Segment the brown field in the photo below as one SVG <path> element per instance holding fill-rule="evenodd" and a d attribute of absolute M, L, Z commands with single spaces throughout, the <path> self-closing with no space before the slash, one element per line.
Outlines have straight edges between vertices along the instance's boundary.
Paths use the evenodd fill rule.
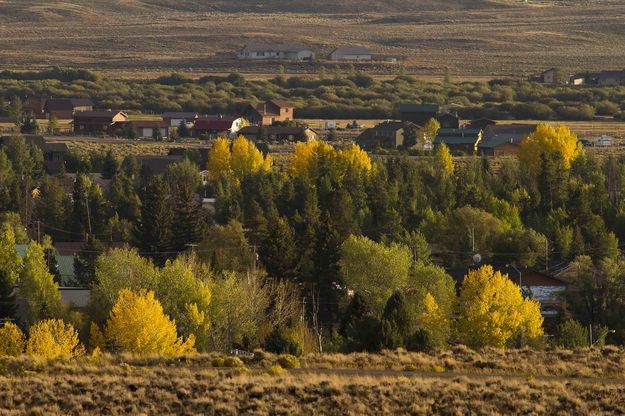
<path fill-rule="evenodd" d="M 573 414 L 577 415 L 622 414 L 625 410 L 625 386 L 623 376 L 607 379 L 597 368 L 619 367 L 622 371 L 623 351 L 616 348 L 604 350 L 557 351 L 545 353 L 487 351 L 478 353 L 457 348 L 446 354 L 458 363 L 471 355 L 474 363 L 457 372 L 434 366 L 422 371 L 419 362 L 431 365 L 442 358 L 441 354 L 431 356 L 398 352 L 375 356 L 360 354 L 304 357 L 303 366 L 324 362 L 333 370 L 310 368 L 294 369 L 278 375 L 269 375 L 266 370 L 277 361 L 274 355 L 260 354 L 260 360 L 249 361 L 246 368 L 214 368 L 210 365 L 215 354 L 171 359 L 100 356 L 96 358 L 87 357 L 71 361 L 40 362 L 30 358 L 6 359 L 0 361 L 0 414 L 140 414 L 275 415 L 486 414 Z M 548 372 L 554 360 L 589 371 L 587 377 L 545 377 L 518 370 L 517 359 L 526 362 L 522 366 Z M 417 364 L 403 371 L 392 370 L 398 357 L 404 362 Z M 391 369 L 380 371 L 366 370 L 367 363 L 380 363 Z M 494 364 L 508 371 L 501 374 L 489 374 L 487 367 Z M 356 363 L 359 371 L 340 370 Z"/>
<path fill-rule="evenodd" d="M 116 73 L 121 77 L 142 79 L 175 70 L 198 73 L 227 73 L 237 70 L 248 73 L 273 74 L 277 72 L 277 63 L 242 64 L 234 59 L 234 52 L 245 44 L 257 42 L 302 42 L 314 47 L 320 57 L 326 56 L 335 46 L 360 44 L 371 47 L 377 54 L 405 59 L 406 72 L 439 77 L 446 66 L 461 79 L 467 76 L 515 76 L 538 72 L 550 66 L 561 65 L 576 70 L 625 67 L 624 29 L 625 5 L 617 0 L 577 1 L 464 0 L 364 1 L 304 1 L 280 2 L 276 0 L 190 1 L 129 0 L 67 1 L 0 0 L 0 68 L 33 68 L 52 65 L 81 66 Z M 362 69 L 381 74 L 397 74 L 397 64 L 363 64 Z M 314 64 L 287 64 L 287 72 L 317 72 L 318 66 Z"/>

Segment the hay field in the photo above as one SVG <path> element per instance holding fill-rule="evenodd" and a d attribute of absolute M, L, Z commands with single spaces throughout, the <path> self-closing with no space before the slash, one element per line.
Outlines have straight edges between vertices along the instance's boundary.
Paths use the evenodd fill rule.
<path fill-rule="evenodd" d="M 302 42 L 314 47 L 320 57 L 326 56 L 336 45 L 368 45 L 379 55 L 404 57 L 407 72 L 426 75 L 441 74 L 446 66 L 456 75 L 518 75 L 538 72 L 550 66 L 561 65 L 577 70 L 625 67 L 625 31 L 623 27 L 625 8 L 624 2 L 606 0 L 583 2 L 523 1 L 416 0 L 408 2 L 394 1 L 323 1 L 312 8 L 308 2 L 250 1 L 245 0 L 208 2 L 192 1 L 173 2 L 132 0 L 64 1 L 2 0 L 0 4 L 0 68 L 30 68 L 52 65 L 81 66 L 108 71 L 116 71 L 142 79 L 146 73 L 175 70 L 225 73 L 237 70 L 249 73 L 276 73 L 278 64 L 252 64 L 239 62 L 234 58 L 236 50 L 248 43 L 267 42 Z M 365 64 L 362 69 L 379 73 L 398 73 L 397 64 Z M 319 66 L 304 63 L 287 65 L 288 72 L 316 72 Z"/>
<path fill-rule="evenodd" d="M 483 352 L 451 351 L 448 356 L 474 357 L 474 364 L 465 366 L 465 372 L 455 372 L 436 366 L 421 372 L 418 361 L 430 365 L 443 357 L 439 354 L 433 355 L 389 351 L 382 355 L 359 354 L 304 357 L 302 363 L 306 368 L 279 372 L 266 370 L 276 363 L 278 357 L 263 352 L 240 368 L 213 368 L 215 354 L 166 359 L 125 356 L 103 356 L 45 362 L 26 357 L 0 360 L 0 414 L 126 414 L 289 415 L 470 414 L 572 414 L 580 415 L 619 414 L 625 413 L 625 386 L 623 378 L 605 379 L 595 368 L 622 367 L 623 351 L 613 347 L 603 350 L 558 351 L 551 354 L 521 350 L 507 353 L 488 350 Z M 546 369 L 554 358 L 565 364 L 588 370 L 589 377 L 546 377 L 517 370 L 521 366 L 513 361 L 523 360 L 526 368 Z M 391 369 L 398 357 L 404 362 L 414 362 L 418 364 L 403 371 Z M 501 368 L 509 368 L 517 374 L 488 374 L 493 363 Z M 389 367 L 382 371 L 367 370 L 368 365 Z M 309 366 L 322 363 L 329 364 L 328 371 Z M 341 370 L 342 366 L 355 364 L 358 371 Z"/>

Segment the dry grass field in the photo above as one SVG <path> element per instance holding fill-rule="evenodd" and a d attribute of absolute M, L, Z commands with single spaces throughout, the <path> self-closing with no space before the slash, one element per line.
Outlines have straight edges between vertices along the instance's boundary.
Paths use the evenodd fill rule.
<path fill-rule="evenodd" d="M 542 353 L 488 351 L 479 353 L 463 351 L 448 352 L 458 361 L 472 355 L 476 360 L 462 371 L 453 372 L 437 367 L 421 372 L 417 364 L 407 371 L 388 370 L 376 372 L 363 369 L 370 363 L 385 363 L 391 367 L 396 365 L 390 361 L 399 358 L 405 362 L 438 362 L 443 357 L 398 352 L 377 356 L 362 354 L 304 357 L 303 366 L 327 362 L 333 370 L 297 369 L 269 374 L 267 368 L 275 363 L 278 357 L 263 354 L 244 368 L 215 368 L 210 366 L 215 354 L 169 359 L 102 356 L 98 358 L 87 357 L 71 361 L 40 362 L 29 358 L 5 359 L 0 362 L 0 415 L 27 414 L 35 415 L 60 414 L 120 414 L 297 415 L 464 414 L 573 414 L 578 415 L 621 414 L 625 412 L 625 386 L 622 372 L 619 378 L 606 379 L 594 368 L 623 367 L 623 351 L 615 348 L 608 350 Z M 524 360 L 526 368 L 534 367 L 548 372 L 555 358 L 576 367 L 589 369 L 590 378 L 542 377 L 518 370 L 518 360 Z M 510 372 L 498 375 L 485 373 L 485 365 L 493 362 Z M 360 371 L 351 373 L 339 368 L 359 362 Z"/>
<path fill-rule="evenodd" d="M 208 73 L 225 73 L 237 70 L 250 73 L 276 73 L 278 64 L 242 64 L 234 59 L 235 51 L 247 43 L 268 42 L 302 42 L 314 47 L 320 57 L 327 56 L 334 46 L 359 44 L 371 47 L 378 55 L 405 57 L 407 72 L 439 76 L 446 66 L 459 77 L 470 75 L 504 76 L 534 73 L 555 65 L 562 65 L 575 70 L 625 67 L 624 29 L 625 5 L 618 0 L 575 1 L 467 0 L 319 1 L 241 0 L 229 1 L 93 0 L 54 0 L 43 3 L 35 0 L 0 0 L 0 68 L 31 68 L 58 64 L 94 68 L 139 79 L 174 70 Z M 397 73 L 397 65 L 371 64 L 362 67 L 376 73 Z M 305 72 L 318 71 L 312 64 L 294 64 L 287 67 L 288 72 Z"/>

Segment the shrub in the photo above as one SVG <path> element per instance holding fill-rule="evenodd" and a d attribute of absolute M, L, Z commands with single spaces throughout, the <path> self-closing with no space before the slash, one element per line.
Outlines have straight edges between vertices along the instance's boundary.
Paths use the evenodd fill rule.
<path fill-rule="evenodd" d="M 30 355 L 51 359 L 62 357 L 73 357 L 82 353 L 82 349 L 79 345 L 78 333 L 72 325 L 57 319 L 51 319 L 38 322 L 31 327 L 29 333 L 29 337 L 26 348 L 26 353 Z"/>
<path fill-rule="evenodd" d="M 285 370 L 279 365 L 278 364 L 274 365 L 267 370 L 267 374 L 268 374 L 271 376 L 280 376 L 285 374 Z"/>
<path fill-rule="evenodd" d="M 569 349 L 587 347 L 589 343 L 588 330 L 575 320 L 568 320 L 560 325 L 558 328 L 558 333 L 555 341 L 556 345 Z"/>
<path fill-rule="evenodd" d="M 230 367 L 235 368 L 244 367 L 244 363 L 237 357 L 226 357 L 223 361 L 223 366 L 226 367 Z"/>
<path fill-rule="evenodd" d="M 225 359 L 222 357 L 217 357 L 211 361 L 211 366 L 214 367 L 224 367 L 225 365 Z"/>
<path fill-rule="evenodd" d="M 303 351 L 301 344 L 288 334 L 284 328 L 275 328 L 268 336 L 265 342 L 265 349 L 269 352 L 280 354 L 290 354 L 296 356 L 300 356 Z"/>
<path fill-rule="evenodd" d="M 0 329 L 0 356 L 16 356 L 20 355 L 24 352 L 25 340 L 24 334 L 18 326 L 10 322 L 4 324 Z"/>
<path fill-rule="evenodd" d="M 294 356 L 290 355 L 286 355 L 281 357 L 278 359 L 278 363 L 282 368 L 289 369 L 294 368 L 298 368 L 300 367 L 300 363 L 299 359 Z"/>
<path fill-rule="evenodd" d="M 430 352 L 435 351 L 438 345 L 436 341 L 431 332 L 425 329 L 421 328 L 416 331 L 413 335 L 408 338 L 406 347 L 408 351 Z"/>

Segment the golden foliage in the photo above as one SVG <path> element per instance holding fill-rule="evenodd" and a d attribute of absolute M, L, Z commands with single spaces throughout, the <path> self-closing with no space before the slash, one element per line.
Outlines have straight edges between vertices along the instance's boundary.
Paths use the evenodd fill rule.
<path fill-rule="evenodd" d="M 424 310 L 420 315 L 419 320 L 422 328 L 427 330 L 441 345 L 449 335 L 451 326 L 451 322 L 450 315 L 441 309 L 435 299 L 429 291 L 424 297 L 423 306 Z"/>
<path fill-rule="evenodd" d="M 563 125 L 552 126 L 545 124 L 539 124 L 536 128 L 535 132 L 531 134 L 521 142 L 518 156 L 522 166 L 530 172 L 538 174 L 541 164 L 541 153 L 559 153 L 562 157 L 563 169 L 569 169 L 573 160 L 584 154 L 584 150 L 576 135 L 567 127 Z"/>
<path fill-rule="evenodd" d="M 448 147 L 443 143 L 436 145 L 434 156 L 434 167 L 435 171 L 439 176 L 450 177 L 454 174 L 454 168 L 453 159 L 450 152 Z"/>
<path fill-rule="evenodd" d="M 155 354 L 168 356 L 175 355 L 181 355 L 194 352 L 195 337 L 191 334 L 185 342 L 182 337 L 178 338 L 175 323 L 168 316 L 164 314 L 162 306 L 151 291 L 141 290 L 135 293 L 128 289 L 124 289 L 119 292 L 118 299 L 111 311 L 106 326 L 105 334 L 107 339 L 113 342 L 124 351 L 140 354 Z"/>
<path fill-rule="evenodd" d="M 487 346 L 503 348 L 513 336 L 520 332 L 530 339 L 536 338 L 543 334 L 542 325 L 543 319 L 540 313 L 540 307 L 537 301 L 522 298 L 520 289 L 507 276 L 493 270 L 492 266 L 487 265 L 475 270 L 470 271 L 462 283 L 457 322 L 457 331 L 460 341 L 471 347 L 477 348 Z"/>
<path fill-rule="evenodd" d="M 79 345 L 78 333 L 72 325 L 56 319 L 46 320 L 35 323 L 29 330 L 29 337 L 26 348 L 26 353 L 30 355 L 51 359 L 62 357 L 72 357 L 82 354 L 82 349 Z"/>
<path fill-rule="evenodd" d="M 104 350 L 106 342 L 105 337 L 101 330 L 97 324 L 91 321 L 90 327 L 89 346 L 92 350 L 100 349 L 98 350 Z"/>
<path fill-rule="evenodd" d="M 297 176 L 307 173 L 314 176 L 317 172 L 320 165 L 323 161 L 324 166 L 337 170 L 339 177 L 343 176 L 348 169 L 352 169 L 360 172 L 367 173 L 371 171 L 373 166 L 367 153 L 355 144 L 339 151 L 327 143 L 319 140 L 312 140 L 308 142 L 300 142 L 296 144 L 294 153 L 291 159 L 289 170 L 293 175 Z"/>
<path fill-rule="evenodd" d="M 26 342 L 24 334 L 18 326 L 10 322 L 6 322 L 0 329 L 0 357 L 5 356 L 19 356 L 24 352 L 25 342 Z"/>
<path fill-rule="evenodd" d="M 230 145 L 229 141 L 223 138 L 218 138 L 213 144 L 213 145 L 209 151 L 208 156 L 207 169 L 212 180 L 218 180 L 223 175 L 230 176 L 232 175 L 231 160 Z"/>
<path fill-rule="evenodd" d="M 217 180 L 222 176 L 234 177 L 240 180 L 247 175 L 259 172 L 269 172 L 272 166 L 272 160 L 269 154 L 265 158 L 252 141 L 248 141 L 244 136 L 238 136 L 232 143 L 232 148 L 230 148 L 230 142 L 224 138 L 217 139 L 209 152 L 209 156 L 207 165 L 207 169 L 212 180 Z"/>

